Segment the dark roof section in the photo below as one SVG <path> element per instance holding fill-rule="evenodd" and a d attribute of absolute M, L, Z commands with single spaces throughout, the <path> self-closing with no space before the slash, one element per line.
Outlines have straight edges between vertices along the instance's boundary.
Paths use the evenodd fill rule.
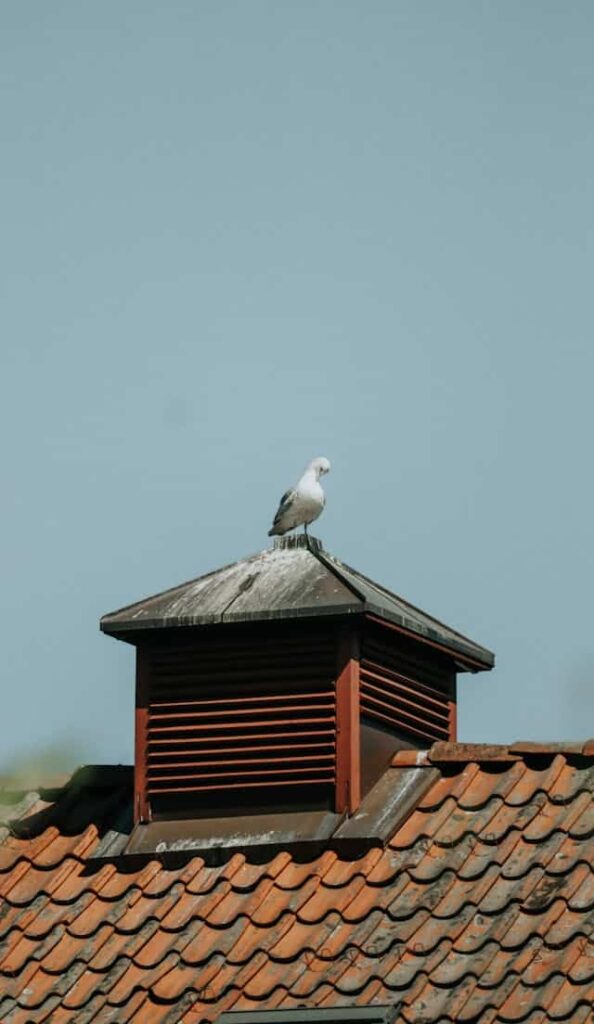
<path fill-rule="evenodd" d="M 436 743 L 428 752 L 400 751 L 390 769 L 396 789 L 410 766 L 431 774 L 431 783 L 410 805 L 385 842 L 355 859 L 327 849 L 314 857 L 299 858 L 289 849 L 264 857 L 228 850 L 228 858 L 213 866 L 191 852 L 177 865 L 165 856 L 97 858 L 97 850 L 109 835 L 125 829 L 132 788 L 131 771 L 106 768 L 78 772 L 62 790 L 0 794 L 0 803 L 16 821 L 0 832 L 0 1019 L 3 1024 L 125 1024 L 214 1024 L 231 1011 L 260 1012 L 264 1022 L 268 1011 L 394 1006 L 397 1024 L 554 1024 L 591 1024 L 594 987 L 594 741 L 580 744 L 515 744 L 509 747 Z"/>
<path fill-rule="evenodd" d="M 469 658 L 479 668 L 493 667 L 494 654 L 372 581 L 325 551 L 320 541 L 300 536 L 277 538 L 272 548 L 104 616 L 100 625 L 104 633 L 130 641 L 138 632 L 148 629 L 211 625 L 217 623 L 260 621 L 328 615 L 373 614 L 415 635 Z"/>

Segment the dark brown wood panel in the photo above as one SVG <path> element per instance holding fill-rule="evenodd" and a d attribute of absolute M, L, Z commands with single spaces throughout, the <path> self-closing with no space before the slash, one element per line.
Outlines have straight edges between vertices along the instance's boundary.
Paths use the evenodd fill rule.
<path fill-rule="evenodd" d="M 139 664 L 142 668 L 145 704 L 140 723 L 142 733 L 137 752 L 139 790 L 142 786 L 145 814 L 158 801 L 159 815 L 167 814 L 167 797 L 193 801 L 197 812 L 220 793 L 222 801 L 240 798 L 245 789 L 243 804 L 250 805 L 249 791 L 268 786 L 274 790 L 276 800 L 286 789 L 288 802 L 300 799 L 306 804 L 324 800 L 336 784 L 337 732 L 336 689 L 336 634 L 298 629 L 262 632 L 258 627 L 252 635 L 236 631 L 224 645 L 219 634 L 202 636 L 179 643 L 166 639 L 139 652 Z"/>

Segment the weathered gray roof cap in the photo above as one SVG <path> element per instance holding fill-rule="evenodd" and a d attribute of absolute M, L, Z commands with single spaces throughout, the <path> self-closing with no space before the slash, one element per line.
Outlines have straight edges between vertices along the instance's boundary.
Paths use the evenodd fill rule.
<path fill-rule="evenodd" d="M 318 539 L 299 536 L 276 538 L 272 548 L 104 616 L 99 623 L 103 632 L 124 639 L 132 639 L 132 635 L 143 630 L 237 622 L 262 621 L 328 615 L 373 614 L 471 659 L 486 668 L 495 664 L 493 654 L 369 579 L 326 552 Z"/>

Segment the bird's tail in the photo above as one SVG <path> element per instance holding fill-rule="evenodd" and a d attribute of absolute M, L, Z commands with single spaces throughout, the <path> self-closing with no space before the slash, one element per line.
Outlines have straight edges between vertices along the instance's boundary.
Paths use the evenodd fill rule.
<path fill-rule="evenodd" d="M 268 536 L 282 535 L 284 531 L 282 530 L 277 526 L 272 525 L 274 526 L 268 531 Z"/>

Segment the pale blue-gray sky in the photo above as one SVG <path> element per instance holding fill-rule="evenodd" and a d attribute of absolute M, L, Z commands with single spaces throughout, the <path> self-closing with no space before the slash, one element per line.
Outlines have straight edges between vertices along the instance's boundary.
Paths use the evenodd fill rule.
<path fill-rule="evenodd" d="M 13 0 L 0 6 L 1 427 L 3 443 L 2 587 L 3 764 L 58 742 L 87 760 L 131 760 L 133 649 L 98 635 L 99 614 L 263 548 L 279 495 L 317 453 L 332 459 L 327 511 L 315 531 L 335 554 L 496 651 L 499 667 L 489 676 L 462 677 L 460 719 L 461 739 L 576 738 L 594 735 L 594 637 L 592 633 L 592 282 L 594 207 L 594 8 L 590 2 L 435 0 L 261 2 Z"/>

